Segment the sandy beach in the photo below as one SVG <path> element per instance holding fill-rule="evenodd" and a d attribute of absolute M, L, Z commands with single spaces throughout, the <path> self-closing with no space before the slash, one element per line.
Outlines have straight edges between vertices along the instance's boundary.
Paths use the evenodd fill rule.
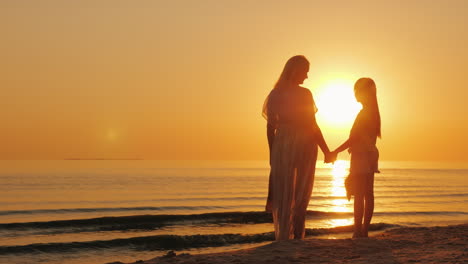
<path fill-rule="evenodd" d="M 327 239 L 307 238 L 301 241 L 296 240 L 277 242 L 255 248 L 221 253 L 193 255 L 185 254 L 176 255 L 170 252 L 165 256 L 145 261 L 138 261 L 133 263 L 148 264 L 180 264 L 185 263 L 189 264 L 218 263 L 228 264 L 287 263 L 372 263 L 379 264 L 402 263 L 468 263 L 468 224 L 452 226 L 434 227 L 396 228 L 366 239 Z"/>

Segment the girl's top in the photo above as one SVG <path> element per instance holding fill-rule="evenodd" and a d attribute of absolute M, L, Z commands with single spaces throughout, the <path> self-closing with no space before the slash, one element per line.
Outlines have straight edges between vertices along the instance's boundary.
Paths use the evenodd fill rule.
<path fill-rule="evenodd" d="M 359 112 L 356 118 L 350 133 L 350 144 L 349 151 L 350 153 L 373 152 L 377 152 L 376 143 L 377 136 L 378 132 L 378 116 L 369 109 L 365 108 Z"/>

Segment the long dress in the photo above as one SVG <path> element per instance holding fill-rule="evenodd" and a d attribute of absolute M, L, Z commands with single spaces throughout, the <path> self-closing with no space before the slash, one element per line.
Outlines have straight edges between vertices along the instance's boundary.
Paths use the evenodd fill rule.
<path fill-rule="evenodd" d="M 305 222 L 306 212 L 312 192 L 317 154 L 317 144 L 314 138 L 314 134 L 317 128 L 315 117 L 316 108 L 310 91 L 304 88 L 290 88 L 286 89 L 274 89 L 267 99 L 267 121 L 276 128 L 274 142 L 272 146 L 270 159 L 271 170 L 270 179 L 271 201 L 271 210 L 273 217 L 276 240 L 300 239 L 305 237 Z"/>

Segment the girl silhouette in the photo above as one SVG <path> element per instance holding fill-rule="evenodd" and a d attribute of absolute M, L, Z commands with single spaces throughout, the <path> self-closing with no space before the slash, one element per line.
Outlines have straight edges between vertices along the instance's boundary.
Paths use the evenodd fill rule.
<path fill-rule="evenodd" d="M 374 173 L 378 172 L 378 163 L 379 153 L 376 144 L 377 137 L 381 138 L 381 122 L 376 93 L 376 86 L 374 81 L 369 78 L 360 78 L 355 84 L 354 89 L 356 100 L 362 104 L 362 109 L 357 116 L 350 133 L 349 139 L 336 149 L 333 153 L 337 154 L 349 148 L 351 154 L 350 173 L 345 182 L 348 199 L 354 194 L 354 233 L 353 237 L 368 237 L 368 230 L 373 215 L 374 207 Z"/>

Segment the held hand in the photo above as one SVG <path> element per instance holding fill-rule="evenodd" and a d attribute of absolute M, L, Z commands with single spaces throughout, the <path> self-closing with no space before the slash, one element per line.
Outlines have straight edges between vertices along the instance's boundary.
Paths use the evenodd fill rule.
<path fill-rule="evenodd" d="M 325 161 L 323 162 L 328 163 L 334 163 L 336 161 L 338 153 L 336 152 L 327 152 L 329 153 L 325 153 Z"/>
<path fill-rule="evenodd" d="M 331 163 L 333 163 L 337 160 L 338 152 L 332 152 L 330 153 L 331 159 Z"/>
<path fill-rule="evenodd" d="M 332 152 L 333 158 L 333 164 L 337 159 L 339 152 L 335 150 L 335 151 Z"/>

